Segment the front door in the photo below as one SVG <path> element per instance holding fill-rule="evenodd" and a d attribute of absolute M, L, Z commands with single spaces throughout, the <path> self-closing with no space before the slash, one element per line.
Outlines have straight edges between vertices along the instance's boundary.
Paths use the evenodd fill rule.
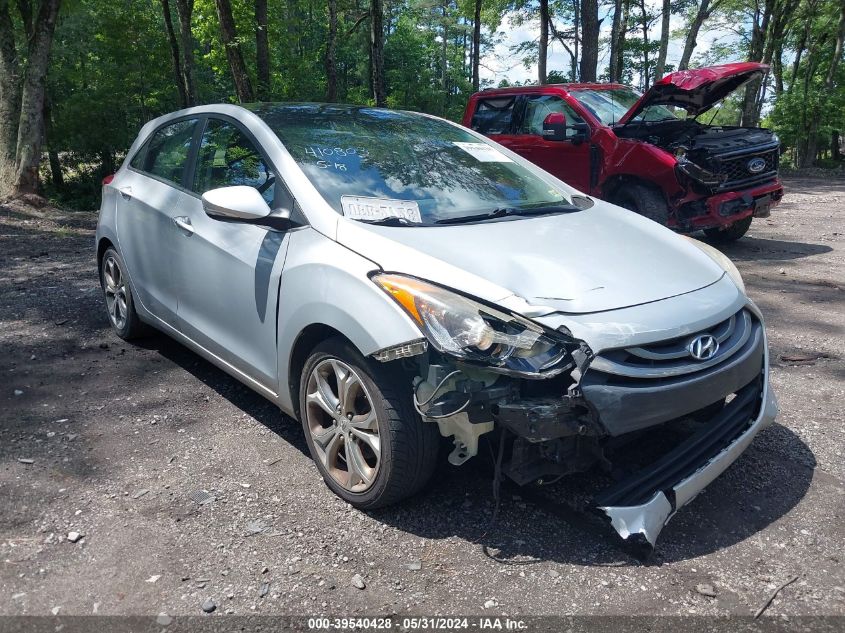
<path fill-rule="evenodd" d="M 224 186 L 245 185 L 256 187 L 272 208 L 289 204 L 282 199 L 284 187 L 277 183 L 268 162 L 250 137 L 231 121 L 209 117 L 201 137 L 191 188 L 195 194 L 180 212 L 179 224 L 174 228 L 178 237 L 174 269 L 179 295 L 178 316 L 182 332 L 197 343 L 273 392 L 278 392 L 276 332 L 277 304 L 281 271 L 288 243 L 288 234 L 245 223 L 213 219 L 205 214 L 200 195 L 206 191 Z"/>
<path fill-rule="evenodd" d="M 197 125 L 197 119 L 185 119 L 164 126 L 155 132 L 131 161 L 130 166 L 121 176 L 116 213 L 116 224 L 120 251 L 130 273 L 136 298 L 146 309 L 171 327 L 177 327 L 177 288 L 172 274 L 173 252 L 175 242 L 173 218 L 179 214 L 179 209 L 190 196 L 182 189 L 183 179 L 188 163 L 192 141 Z"/>
<path fill-rule="evenodd" d="M 514 133 L 509 139 L 509 148 L 578 190 L 586 193 L 590 193 L 590 145 L 588 141 L 575 141 L 576 129 L 567 128 L 567 137 L 574 140 L 554 141 L 545 139 L 543 135 L 543 122 L 550 113 L 563 113 L 567 121 L 567 125 L 583 124 L 584 120 L 558 95 L 537 94 L 523 96 L 524 102 L 517 110 L 518 115 L 514 123 Z"/>

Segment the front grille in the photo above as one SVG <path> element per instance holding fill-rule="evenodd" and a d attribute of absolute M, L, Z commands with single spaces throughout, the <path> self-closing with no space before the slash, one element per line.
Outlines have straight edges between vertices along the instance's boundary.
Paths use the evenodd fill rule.
<path fill-rule="evenodd" d="M 729 190 L 769 181 L 777 176 L 779 160 L 779 146 L 764 149 L 737 155 L 729 154 L 715 157 L 711 159 L 710 164 L 713 172 L 721 179 L 720 190 Z M 761 171 L 754 173 L 748 170 L 749 163 L 756 158 L 764 160 L 765 166 Z"/>
<path fill-rule="evenodd" d="M 754 332 L 756 318 L 747 310 L 743 309 L 725 320 L 707 329 L 684 336 L 643 346 L 612 350 L 602 353 L 595 358 L 591 364 L 590 369 L 600 371 L 618 378 L 638 380 L 669 379 L 699 372 L 715 367 L 725 362 L 745 347 Z M 694 339 L 703 334 L 709 334 L 716 338 L 719 344 L 717 352 L 712 358 L 705 360 L 697 360 L 690 355 L 689 346 Z"/>

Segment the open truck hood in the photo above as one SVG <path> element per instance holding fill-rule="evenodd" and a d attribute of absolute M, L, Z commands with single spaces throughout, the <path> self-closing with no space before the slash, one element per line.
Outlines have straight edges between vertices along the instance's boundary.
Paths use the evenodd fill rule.
<path fill-rule="evenodd" d="M 591 313 L 642 304 L 691 292 L 714 283 L 723 276 L 724 271 L 689 241 L 652 221 L 604 202 L 596 201 L 592 208 L 574 213 L 475 224 L 434 227 L 393 227 L 372 225 L 343 219 L 338 224 L 337 241 L 376 263 L 385 271 L 412 275 L 499 304 L 516 294 L 532 305 L 566 313 Z"/>
<path fill-rule="evenodd" d="M 764 64 L 749 62 L 741 62 L 703 68 L 679 71 L 666 75 L 645 92 L 642 96 L 618 122 L 623 125 L 635 118 L 643 109 L 651 105 L 667 105 L 680 107 L 688 111 L 692 116 L 696 116 L 708 110 L 720 101 L 749 81 L 766 73 L 769 67 Z"/>

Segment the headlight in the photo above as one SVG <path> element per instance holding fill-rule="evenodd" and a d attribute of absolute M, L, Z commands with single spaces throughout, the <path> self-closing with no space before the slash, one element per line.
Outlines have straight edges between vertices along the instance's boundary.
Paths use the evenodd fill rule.
<path fill-rule="evenodd" d="M 697 247 L 706 254 L 724 270 L 744 295 L 746 291 L 743 280 L 739 271 L 733 262 L 725 255 L 720 251 L 710 245 L 690 237 L 685 236 Z"/>
<path fill-rule="evenodd" d="M 559 373 L 573 366 L 567 345 L 578 347 L 576 342 L 519 316 L 505 313 L 438 286 L 415 278 L 392 274 L 377 274 L 372 280 L 390 295 L 417 324 L 436 350 L 472 364 L 483 364 L 499 372 L 537 378 L 541 373 L 544 377 Z"/>
<path fill-rule="evenodd" d="M 718 186 L 722 181 L 721 177 L 701 167 L 695 163 L 687 159 L 684 155 L 678 156 L 677 169 L 685 175 L 707 186 Z"/>

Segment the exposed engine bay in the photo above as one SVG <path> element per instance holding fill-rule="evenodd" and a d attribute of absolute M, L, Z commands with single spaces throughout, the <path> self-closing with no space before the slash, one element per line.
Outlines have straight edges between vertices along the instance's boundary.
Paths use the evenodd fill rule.
<path fill-rule="evenodd" d="M 458 467 L 480 453 L 482 438 L 498 445 L 495 482 L 501 473 L 517 485 L 552 483 L 569 474 L 595 471 L 610 486 L 594 492 L 588 508 L 608 522 L 622 539 L 625 547 L 639 556 L 648 556 L 665 521 L 691 497 L 687 492 L 708 469 L 722 471 L 736 457 L 723 455 L 750 438 L 773 418 L 761 414 L 761 399 L 765 394 L 763 324 L 748 309 L 744 309 L 703 331 L 638 347 L 606 350 L 597 355 L 584 342 L 567 335 L 560 338 L 567 351 L 549 373 L 532 375 L 456 361 L 421 342 L 390 351 L 412 382 L 414 406 L 424 422 L 438 424 L 440 435 L 452 441 L 448 462 Z M 690 341 L 710 335 L 721 344 L 717 355 L 705 363 L 687 357 Z"/>
<path fill-rule="evenodd" d="M 771 143 L 775 137 L 771 130 L 760 128 L 751 128 L 735 126 L 710 126 L 693 119 L 650 122 L 633 122 L 615 128 L 615 133 L 622 138 L 630 138 L 642 140 L 672 152 L 682 147 L 689 153 L 702 152 L 717 154 L 751 148 Z"/>
<path fill-rule="evenodd" d="M 682 120 L 647 122 L 632 122 L 616 128 L 615 132 L 619 137 L 640 140 L 661 148 L 675 155 L 683 172 L 699 185 L 706 185 L 708 193 L 717 190 L 758 183 L 777 178 L 779 142 L 773 131 L 767 129 L 732 126 L 710 126 L 693 119 Z M 762 160 L 753 164 L 748 162 L 757 156 Z"/>

